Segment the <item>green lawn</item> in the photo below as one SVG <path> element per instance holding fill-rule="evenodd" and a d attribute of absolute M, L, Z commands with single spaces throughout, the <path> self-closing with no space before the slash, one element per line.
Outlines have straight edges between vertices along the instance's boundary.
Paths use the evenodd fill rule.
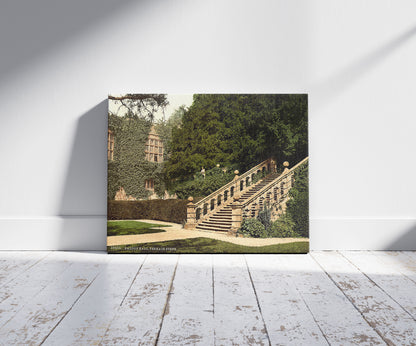
<path fill-rule="evenodd" d="M 165 225 L 153 224 L 143 222 L 135 221 L 107 221 L 107 235 L 109 236 L 128 235 L 132 235 L 149 233 L 153 233 L 166 232 L 157 228 L 160 227 L 170 227 L 169 225 Z"/>
<path fill-rule="evenodd" d="M 170 253 L 174 254 L 183 253 L 231 253 L 235 254 L 256 253 L 269 253 L 273 254 L 282 253 L 307 253 L 309 250 L 309 241 L 273 245 L 258 247 L 252 247 L 239 245 L 214 239 L 200 237 L 198 238 L 184 239 L 160 242 L 135 244 L 120 246 L 108 246 L 108 253 Z"/>

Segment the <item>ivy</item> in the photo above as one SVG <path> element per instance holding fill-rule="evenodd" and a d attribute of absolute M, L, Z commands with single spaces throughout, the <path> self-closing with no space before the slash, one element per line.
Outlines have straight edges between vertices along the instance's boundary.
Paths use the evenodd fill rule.
<path fill-rule="evenodd" d="M 155 188 L 155 192 L 159 197 L 163 196 L 166 186 L 163 172 L 164 168 L 164 163 L 158 163 L 150 162 L 145 159 L 145 147 L 152 124 L 150 119 L 140 118 L 128 112 L 123 118 L 110 113 L 108 120 L 109 129 L 113 132 L 115 141 L 114 146 L 114 160 L 108 162 L 108 199 L 113 200 L 118 189 L 122 186 L 128 195 L 130 195 L 137 199 L 145 199 L 152 193 L 145 189 L 145 179 L 153 179 Z"/>

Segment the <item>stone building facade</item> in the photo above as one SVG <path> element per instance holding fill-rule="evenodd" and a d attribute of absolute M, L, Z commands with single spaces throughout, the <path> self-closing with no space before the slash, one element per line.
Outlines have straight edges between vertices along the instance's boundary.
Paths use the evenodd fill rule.
<path fill-rule="evenodd" d="M 145 143 L 144 150 L 144 156 L 145 160 L 154 164 L 158 165 L 163 164 L 164 160 L 164 148 L 163 141 L 157 133 L 155 128 L 152 124 Z M 117 138 L 115 138 L 114 134 L 109 128 L 108 133 L 108 149 L 107 153 L 108 161 L 113 161 L 115 158 L 115 146 L 117 146 Z M 157 199 L 158 197 L 155 191 L 156 185 L 157 183 L 154 178 L 150 175 L 144 179 L 143 184 L 144 189 L 150 192 L 149 199 Z M 135 200 L 135 198 L 130 195 L 127 195 L 123 187 L 121 185 L 115 196 L 115 200 Z M 177 196 L 170 196 L 165 190 L 164 198 L 174 198 Z"/>
<path fill-rule="evenodd" d="M 152 126 L 149 133 L 145 148 L 145 157 L 147 161 L 154 162 L 162 163 L 163 161 L 163 157 L 164 151 L 163 142 L 157 133 L 154 126 Z"/>

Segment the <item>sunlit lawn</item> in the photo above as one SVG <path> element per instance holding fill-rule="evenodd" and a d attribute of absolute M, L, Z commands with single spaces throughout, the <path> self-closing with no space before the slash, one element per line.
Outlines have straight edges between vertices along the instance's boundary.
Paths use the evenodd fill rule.
<path fill-rule="evenodd" d="M 197 238 L 185 239 L 157 242 L 136 244 L 117 246 L 112 246 L 108 247 L 108 253 L 170 253 L 174 254 L 181 253 L 238 253 L 268 253 L 272 254 L 285 253 L 307 253 L 309 250 L 309 242 L 297 242 L 256 247 L 239 245 L 214 239 L 201 237 Z"/>
<path fill-rule="evenodd" d="M 128 220 L 130 221 L 107 221 L 107 235 L 110 236 L 127 235 L 131 235 L 151 233 L 155 233 L 166 232 L 163 230 L 159 229 L 159 227 L 171 227 L 168 225 L 164 225 L 147 223 L 143 222 Z"/>

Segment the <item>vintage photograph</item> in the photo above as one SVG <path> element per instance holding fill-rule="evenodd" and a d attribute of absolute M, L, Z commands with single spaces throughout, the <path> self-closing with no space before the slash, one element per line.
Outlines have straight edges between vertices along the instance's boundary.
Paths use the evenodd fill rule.
<path fill-rule="evenodd" d="M 107 248 L 109 253 L 306 253 L 309 249 L 308 164 L 308 94 L 198 94 L 182 95 L 160 94 L 113 94 L 108 96 L 108 195 Z"/>

